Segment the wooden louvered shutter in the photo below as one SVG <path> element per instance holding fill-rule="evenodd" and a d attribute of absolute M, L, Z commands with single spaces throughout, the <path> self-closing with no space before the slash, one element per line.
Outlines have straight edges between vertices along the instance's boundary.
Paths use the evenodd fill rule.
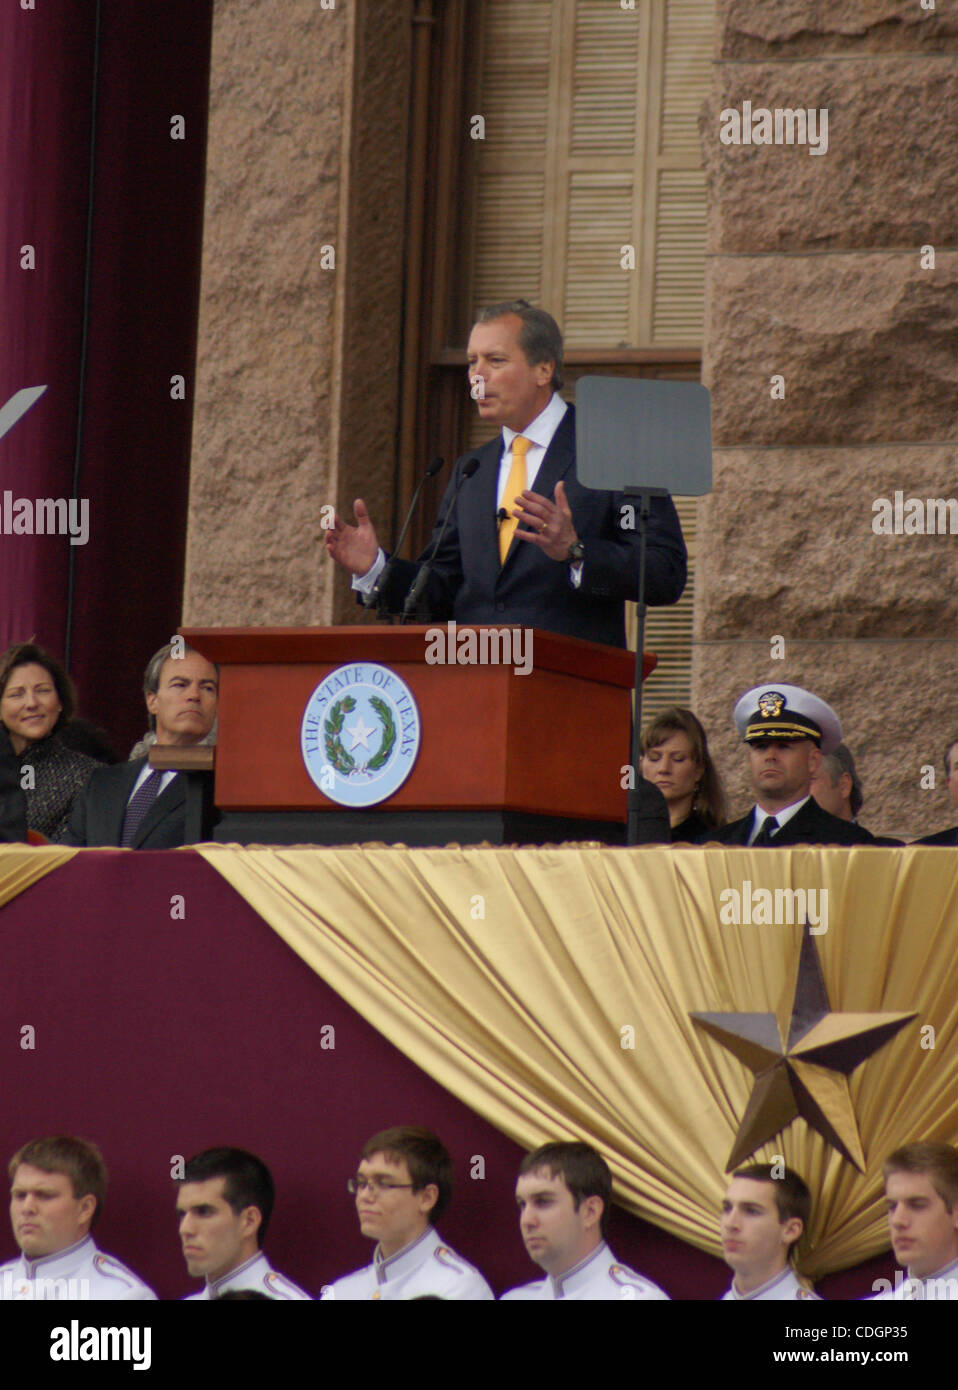
<path fill-rule="evenodd" d="M 704 300 L 705 190 L 699 150 L 698 114 L 708 88 L 715 0 L 636 0 L 632 11 L 611 0 L 484 0 L 479 16 L 475 112 L 483 116 L 486 137 L 475 145 L 474 216 L 464 259 L 470 278 L 467 296 L 470 312 L 485 304 L 522 295 L 555 311 L 565 332 L 569 396 L 576 376 L 587 372 L 696 378 L 697 370 L 671 365 L 670 350 L 700 348 Z M 660 667 L 645 687 L 645 710 L 651 715 L 668 703 L 688 703 L 690 688 L 696 501 L 677 498 L 690 555 L 690 582 L 679 605 L 649 612 L 645 645 L 659 654 Z M 488 429 L 472 417 L 465 447 L 475 447 L 488 437 Z M 635 269 L 623 268 L 623 248 L 634 247 Z"/>

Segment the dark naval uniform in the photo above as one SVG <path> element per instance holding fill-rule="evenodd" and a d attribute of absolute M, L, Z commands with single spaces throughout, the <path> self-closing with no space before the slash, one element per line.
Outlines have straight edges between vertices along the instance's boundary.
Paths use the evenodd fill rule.
<path fill-rule="evenodd" d="M 824 810 L 810 795 L 800 809 L 769 837 L 766 848 L 801 844 L 844 845 L 875 844 L 875 837 L 863 827 L 835 816 Z M 745 817 L 717 829 L 707 831 L 699 842 L 714 842 L 730 845 L 747 845 L 756 817 L 759 822 L 759 831 L 768 814 L 756 806 Z"/>

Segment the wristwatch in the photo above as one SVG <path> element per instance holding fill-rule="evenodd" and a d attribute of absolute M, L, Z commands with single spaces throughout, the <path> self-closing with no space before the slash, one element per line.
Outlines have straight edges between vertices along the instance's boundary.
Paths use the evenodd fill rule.
<path fill-rule="evenodd" d="M 584 542 L 578 540 L 570 546 L 567 556 L 567 562 L 571 564 L 579 564 L 584 560 L 585 552 Z"/>

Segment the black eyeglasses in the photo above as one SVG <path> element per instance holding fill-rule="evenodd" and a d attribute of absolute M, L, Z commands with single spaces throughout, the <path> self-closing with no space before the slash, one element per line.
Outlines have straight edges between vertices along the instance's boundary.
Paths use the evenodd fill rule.
<path fill-rule="evenodd" d="M 376 1176 L 368 1177 L 358 1175 L 347 1180 L 347 1189 L 352 1194 L 356 1194 L 368 1187 L 374 1193 L 381 1193 L 396 1189 L 413 1188 L 415 1184 L 394 1182 L 390 1179 Z"/>

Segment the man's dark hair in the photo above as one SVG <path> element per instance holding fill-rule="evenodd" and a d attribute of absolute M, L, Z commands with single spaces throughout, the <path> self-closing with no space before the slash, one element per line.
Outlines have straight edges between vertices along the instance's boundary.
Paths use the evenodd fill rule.
<path fill-rule="evenodd" d="M 607 1163 L 597 1151 L 585 1142 L 549 1142 L 526 1155 L 520 1166 L 520 1176 L 541 1170 L 547 1171 L 553 1179 L 561 1177 L 572 1194 L 574 1209 L 578 1210 L 583 1199 L 595 1195 L 602 1199 L 603 1209 L 600 1224 L 602 1239 L 607 1238 L 612 1195 L 612 1177 Z"/>
<path fill-rule="evenodd" d="M 803 1231 L 789 1247 L 789 1258 L 795 1253 L 802 1236 L 808 1232 L 811 1215 L 811 1194 L 805 1182 L 798 1173 L 787 1167 L 783 1169 L 781 1177 L 773 1177 L 771 1165 L 758 1163 L 744 1166 L 732 1172 L 732 1177 L 768 1183 L 772 1186 L 780 1225 L 790 1219 L 797 1218 L 801 1220 Z"/>
<path fill-rule="evenodd" d="M 168 660 L 172 659 L 176 660 L 191 654 L 203 655 L 184 643 L 181 638 L 175 643 L 167 643 L 152 655 L 144 671 L 143 688 L 144 697 L 150 694 L 158 694 L 162 670 Z M 156 727 L 155 715 L 149 714 L 149 728 L 154 731 Z M 209 662 L 214 667 L 219 682 L 219 667 L 217 663 Z M 174 658 L 174 649 L 180 654 Z"/>
<path fill-rule="evenodd" d="M 76 710 L 77 699 L 75 685 L 61 663 L 42 647 L 32 642 L 23 642 L 11 645 L 0 656 L 0 698 L 2 698 L 14 669 L 27 664 L 36 664 L 46 670 L 54 685 L 62 710 L 53 728 L 55 732 L 71 720 Z"/>
<path fill-rule="evenodd" d="M 503 301 L 480 309 L 475 323 L 489 323 L 510 315 L 518 316 L 523 323 L 518 335 L 518 343 L 531 367 L 550 360 L 554 365 L 551 387 L 558 392 L 564 384 L 562 373 L 563 355 L 562 334 L 554 318 L 544 309 L 533 307 L 525 298 L 509 301 Z"/>
<path fill-rule="evenodd" d="M 892 1173 L 901 1172 L 927 1176 L 950 1213 L 958 1202 L 958 1149 L 948 1144 L 936 1142 L 917 1142 L 898 1148 L 883 1162 L 883 1174 L 886 1180 Z"/>
<path fill-rule="evenodd" d="M 177 1183 L 203 1182 L 222 1176 L 225 1180 L 223 1196 L 236 1215 L 253 1205 L 260 1211 L 261 1221 L 257 1234 L 258 1244 L 261 1248 L 266 1236 L 275 1198 L 275 1189 L 271 1174 L 265 1163 L 253 1154 L 236 1148 L 218 1147 L 198 1153 L 186 1163 L 183 1176 Z"/>
<path fill-rule="evenodd" d="M 20 1165 L 28 1165 L 50 1174 L 64 1174 L 71 1180 L 74 1198 L 79 1199 L 91 1193 L 96 1198 L 96 1206 L 90 1223 L 91 1228 L 99 1217 L 109 1180 L 102 1154 L 95 1144 L 74 1136 L 49 1136 L 34 1140 L 21 1147 L 12 1157 L 7 1168 L 11 1181 Z"/>
<path fill-rule="evenodd" d="M 412 1126 L 395 1126 L 375 1134 L 364 1144 L 360 1157 L 367 1160 L 379 1152 L 394 1162 L 405 1161 L 415 1191 L 419 1191 L 432 1183 L 438 1188 L 438 1198 L 428 1214 L 430 1223 L 435 1225 L 449 1206 L 452 1198 L 453 1172 L 451 1159 L 445 1147 L 435 1134 L 424 1128 Z"/>

